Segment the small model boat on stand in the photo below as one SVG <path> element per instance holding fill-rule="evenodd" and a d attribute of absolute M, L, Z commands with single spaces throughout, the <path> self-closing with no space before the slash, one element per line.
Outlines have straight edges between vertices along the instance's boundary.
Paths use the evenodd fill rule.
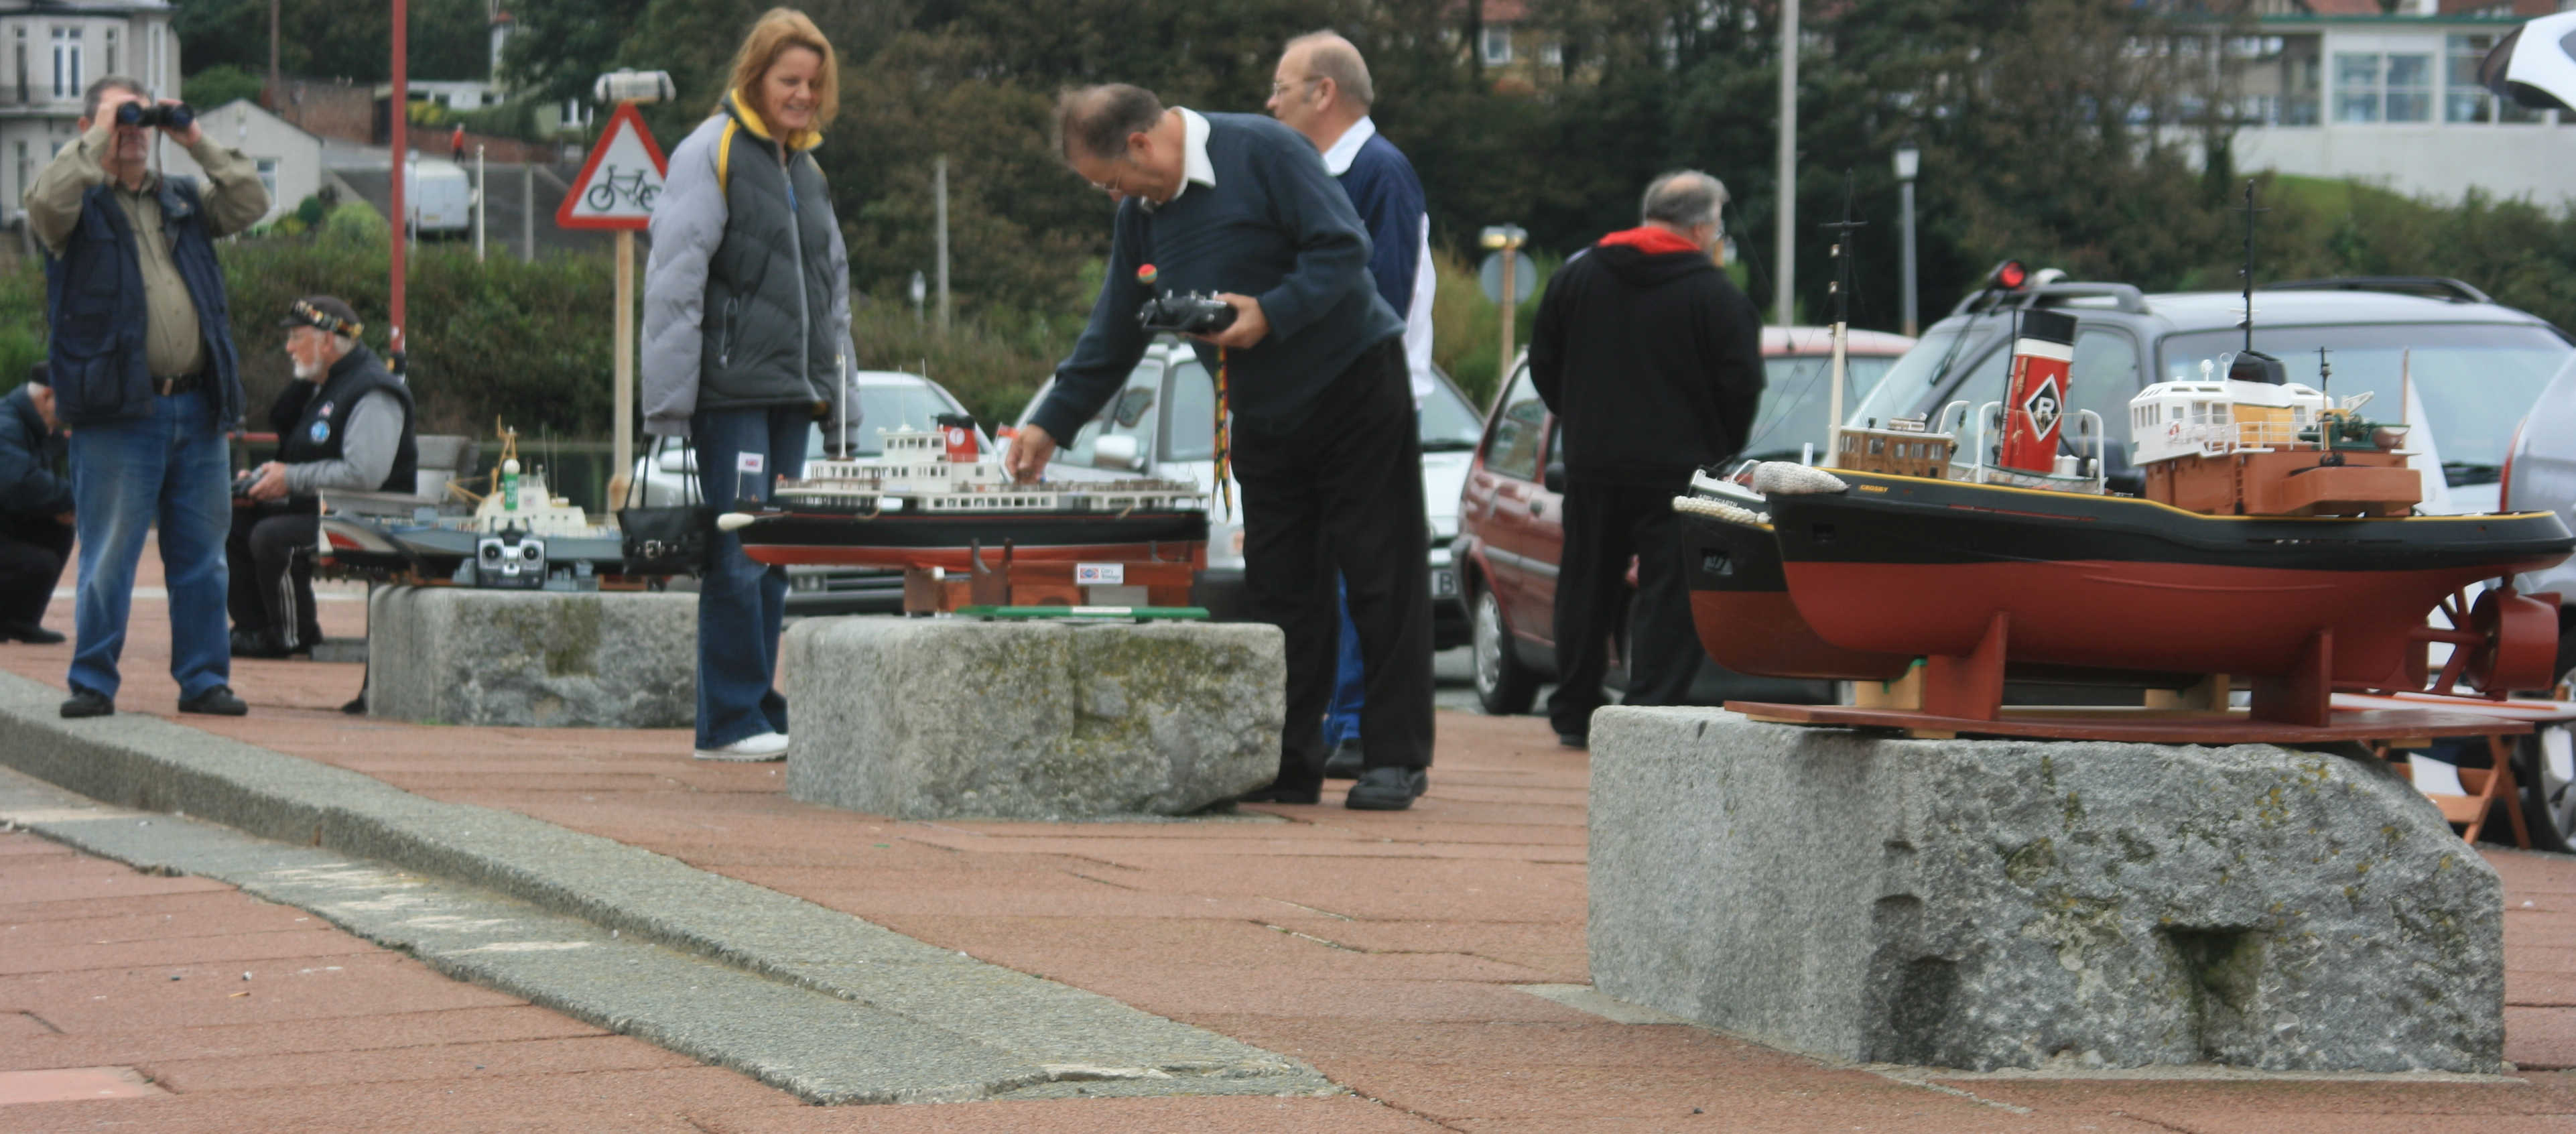
<path fill-rule="evenodd" d="M 474 504 L 471 514 L 453 514 L 397 497 L 399 515 L 386 515 L 383 493 L 326 493 L 320 528 L 320 565 L 336 573 L 389 582 L 438 583 L 517 589 L 595 589 L 622 569 L 624 557 L 617 528 L 593 523 L 582 508 L 551 492 L 542 466 L 521 467 L 514 428 L 498 427 L 501 449 L 485 492 L 479 496 L 451 483 L 449 496 Z M 342 506 L 363 502 L 379 505 L 373 512 Z"/>
<path fill-rule="evenodd" d="M 2216 741 L 2312 741 L 2495 732 L 2494 718 L 2405 709 L 2336 715 L 2333 692 L 2505 695 L 2549 686 L 2557 642 L 2556 595 L 2521 596 L 2502 582 L 2468 601 L 2463 590 L 2561 562 L 2576 542 L 2555 514 L 2415 516 L 2422 482 L 2405 463 L 2405 427 L 2361 418 L 2368 396 L 2340 399 L 2286 380 L 2284 366 L 2249 346 L 2219 375 L 2149 385 L 2129 403 L 2132 461 L 2147 474 L 2140 498 L 2104 493 L 2095 422 L 2092 458 L 2067 454 L 2061 440 L 2071 319 L 2031 310 L 2016 336 L 2008 397 L 1972 415 L 1955 402 L 1934 422 L 1836 431 L 1829 469 L 1765 462 L 1734 478 L 1696 477 L 1691 495 L 1675 500 L 1689 542 L 1695 625 L 1718 662 L 1754 674 L 1886 683 L 1921 664 L 1919 705 L 1731 705 L 1760 719 L 1902 727 L 1922 732 Z M 2005 678 L 2199 691 L 2190 712 L 2004 710 Z M 2229 714 L 2226 693 L 2239 678 L 2252 685 L 2250 712 Z M 1947 422 L 1978 425 L 1964 455 Z M 2435 643 L 2451 647 L 2438 671 L 2429 661 Z M 2436 609 L 2449 613 L 2449 627 L 2427 624 Z"/>
<path fill-rule="evenodd" d="M 970 580 L 1017 571 L 1017 583 L 1043 582 L 1058 597 L 1090 596 L 1093 588 L 1117 588 L 1137 606 L 1181 606 L 1192 574 L 1206 565 L 1207 499 L 1195 484 L 1162 479 L 1062 480 L 1023 484 L 1012 482 L 995 454 L 984 453 L 971 419 L 943 414 L 937 431 L 899 429 L 882 432 L 882 457 L 808 462 L 802 478 L 780 481 L 766 507 L 719 516 L 719 528 L 737 533 L 749 558 L 765 564 L 864 565 L 907 569 L 907 610 L 954 609 L 962 599 L 989 606 L 1011 605 L 1012 579 L 990 580 L 978 592 Z M 946 585 L 934 593 L 923 588 L 932 582 Z"/>

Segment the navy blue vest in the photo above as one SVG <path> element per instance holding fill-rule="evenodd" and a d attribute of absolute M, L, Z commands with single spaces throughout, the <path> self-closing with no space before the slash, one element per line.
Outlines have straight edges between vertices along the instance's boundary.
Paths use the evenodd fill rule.
<path fill-rule="evenodd" d="M 144 353 L 147 310 L 134 228 L 108 183 L 85 192 L 80 216 L 61 257 L 46 256 L 49 325 L 48 364 L 61 421 L 71 427 L 147 417 L 155 396 Z M 200 195 L 192 178 L 164 177 L 157 193 L 165 233 L 173 243 L 173 258 L 194 305 L 210 364 L 206 392 L 218 428 L 233 428 L 242 419 L 244 396 L 239 380 L 221 268 L 205 226 Z"/>

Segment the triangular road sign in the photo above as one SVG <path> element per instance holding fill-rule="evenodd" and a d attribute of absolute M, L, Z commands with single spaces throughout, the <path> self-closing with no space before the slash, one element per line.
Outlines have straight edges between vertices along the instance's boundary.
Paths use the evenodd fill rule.
<path fill-rule="evenodd" d="M 667 163 L 632 103 L 620 103 L 557 210 L 558 226 L 576 229 L 647 229 L 653 206 L 664 185 Z"/>

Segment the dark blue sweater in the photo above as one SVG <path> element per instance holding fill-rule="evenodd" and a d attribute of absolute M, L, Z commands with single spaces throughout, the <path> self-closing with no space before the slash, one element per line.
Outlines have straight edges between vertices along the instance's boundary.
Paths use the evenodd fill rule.
<path fill-rule="evenodd" d="M 1401 318 L 1409 315 L 1419 263 L 1423 235 L 1421 227 L 1426 208 L 1425 192 L 1407 157 L 1380 133 L 1363 142 L 1347 170 L 1338 178 L 1368 228 L 1373 247 L 1368 266 L 1382 297 Z"/>
<path fill-rule="evenodd" d="M 1379 295 L 1368 270 L 1371 247 L 1350 200 L 1307 139 L 1272 119 L 1245 114 L 1208 114 L 1207 152 L 1215 185 L 1189 183 L 1179 196 L 1156 209 L 1133 197 L 1118 206 L 1107 275 L 1084 334 L 1055 374 L 1055 386 L 1030 420 L 1066 443 L 1123 384 L 1151 340 L 1135 317 L 1148 292 L 1134 277 L 1139 264 L 1155 264 L 1158 290 L 1173 294 L 1229 292 L 1256 297 L 1270 328 L 1262 342 L 1228 354 L 1230 406 L 1241 427 L 1272 435 L 1294 430 L 1318 409 L 1321 392 L 1368 348 L 1403 334 L 1403 320 Z M 1212 374 L 1218 363 L 1217 347 L 1194 341 L 1195 350 Z"/>

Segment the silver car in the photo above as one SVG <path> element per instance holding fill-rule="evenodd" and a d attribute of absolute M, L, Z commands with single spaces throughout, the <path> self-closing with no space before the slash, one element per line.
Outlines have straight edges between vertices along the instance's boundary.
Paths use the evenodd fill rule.
<path fill-rule="evenodd" d="M 2516 433 L 2499 474 L 2499 491 L 2506 511 L 2553 511 L 2576 529 L 2576 356 L 2553 375 Z M 2534 734 L 2519 741 L 2517 776 L 2522 785 L 2535 843 L 2551 850 L 2576 850 L 2576 729 L 2565 723 L 2539 725 Z M 2576 560 L 2515 578 L 2516 589 L 2525 594 L 2555 593 L 2559 596 L 2561 633 L 2555 668 L 2560 677 L 2560 698 L 2569 696 L 2569 682 L 2576 673 Z"/>

